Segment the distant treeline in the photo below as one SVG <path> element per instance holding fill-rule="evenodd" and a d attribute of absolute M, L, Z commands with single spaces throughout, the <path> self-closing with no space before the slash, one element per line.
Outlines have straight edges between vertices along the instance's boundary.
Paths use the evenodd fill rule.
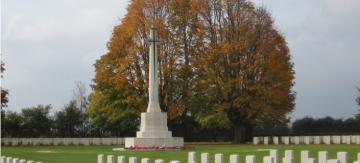
<path fill-rule="evenodd" d="M 74 100 L 53 115 L 50 114 L 51 106 L 49 105 L 41 105 L 23 109 L 20 113 L 14 112 L 1 112 L 2 120 L 2 137 L 115 137 L 113 136 L 119 137 L 134 136 L 134 131 L 128 131 L 127 133 L 114 131 L 112 132 L 106 129 L 98 128 L 91 125 L 91 121 L 85 112 L 81 111 Z M 353 118 L 343 119 L 335 119 L 331 117 L 328 117 L 316 119 L 309 117 L 302 118 L 295 121 L 290 125 L 285 124 L 280 127 L 266 126 L 259 124 L 253 130 L 253 135 L 257 136 L 272 135 L 330 135 L 334 134 L 338 135 L 345 134 L 360 134 L 360 120 L 358 116 Z M 175 136 L 183 136 L 186 141 L 230 141 L 233 137 L 233 130 L 229 129 L 213 129 L 211 130 L 203 128 L 195 121 L 188 120 L 185 126 L 179 126 L 169 123 L 169 127 Z M 183 131 L 185 127 L 187 131 Z"/>
<path fill-rule="evenodd" d="M 331 117 L 326 117 L 317 119 L 309 117 L 306 117 L 301 119 L 295 120 L 290 126 L 274 127 L 267 127 L 269 128 L 259 127 L 255 128 L 252 134 L 258 136 L 279 135 L 332 135 L 355 134 L 360 134 L 360 122 L 357 118 L 339 119 L 335 119 Z"/>

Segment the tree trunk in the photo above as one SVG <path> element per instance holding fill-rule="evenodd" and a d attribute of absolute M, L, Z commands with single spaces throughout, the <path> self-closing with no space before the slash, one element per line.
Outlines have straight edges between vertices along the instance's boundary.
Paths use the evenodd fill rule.
<path fill-rule="evenodd" d="M 245 134 L 246 130 L 245 132 L 246 129 L 242 126 L 234 126 L 234 138 L 233 143 L 236 144 L 244 143 L 245 141 Z"/>
<path fill-rule="evenodd" d="M 252 126 L 248 125 L 249 126 L 240 125 L 242 126 L 235 126 L 234 129 L 234 138 L 233 143 L 235 144 L 246 143 L 246 142 L 251 140 L 252 136 Z"/>

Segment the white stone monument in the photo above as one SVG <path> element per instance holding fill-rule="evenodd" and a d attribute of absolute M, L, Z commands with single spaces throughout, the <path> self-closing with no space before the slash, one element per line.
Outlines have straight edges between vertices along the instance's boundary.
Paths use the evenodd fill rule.
<path fill-rule="evenodd" d="M 150 38 L 149 42 L 151 43 L 150 47 L 149 58 L 149 101 L 147 109 L 147 112 L 141 113 L 141 118 L 140 131 L 138 131 L 135 138 L 125 138 L 125 147 L 127 148 L 136 146 L 143 147 L 151 147 L 155 145 L 165 147 L 175 147 L 173 146 L 182 147 L 184 142 L 182 137 L 172 137 L 172 133 L 168 130 L 167 123 L 167 113 L 161 112 L 158 95 L 158 73 L 157 50 L 157 44 L 158 42 L 156 34 L 156 28 L 151 27 L 150 34 Z"/>

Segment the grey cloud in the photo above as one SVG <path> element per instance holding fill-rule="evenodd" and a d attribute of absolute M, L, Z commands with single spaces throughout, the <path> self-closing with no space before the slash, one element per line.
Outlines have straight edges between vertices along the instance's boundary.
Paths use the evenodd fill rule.
<path fill-rule="evenodd" d="M 23 107 L 41 104 L 53 104 L 55 108 L 59 108 L 71 98 L 75 81 L 82 81 L 89 84 L 94 75 L 93 62 L 106 52 L 106 44 L 110 37 L 113 26 L 119 23 L 121 17 L 125 14 L 128 1 L 116 0 L 103 1 L 97 0 L 28 0 L 23 2 L 15 1 L 8 1 L 4 3 L 3 45 L 4 59 L 7 69 L 3 82 L 3 86 L 10 89 L 10 99 L 9 110 L 19 110 Z M 360 21 L 356 21 L 360 17 L 359 0 L 252 0 L 258 5 L 262 5 L 268 9 L 274 18 L 276 28 L 280 30 L 288 41 L 295 65 L 296 75 L 296 84 L 294 89 L 298 93 L 295 112 L 290 115 L 294 118 L 299 118 L 308 115 L 319 117 L 328 115 L 341 118 L 351 116 L 356 113 L 358 108 L 355 104 L 354 100 L 357 95 L 356 86 L 360 86 L 360 48 L 358 39 L 360 38 Z"/>

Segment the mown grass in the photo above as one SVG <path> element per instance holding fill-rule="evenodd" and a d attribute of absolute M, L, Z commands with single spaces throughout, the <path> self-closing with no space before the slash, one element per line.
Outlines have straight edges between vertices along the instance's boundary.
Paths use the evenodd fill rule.
<path fill-rule="evenodd" d="M 187 152 L 190 150 L 164 151 L 113 151 L 113 148 L 119 148 L 119 146 L 37 146 L 33 147 L 2 147 L 2 155 L 25 159 L 30 160 L 41 161 L 44 163 L 96 163 L 98 154 L 113 155 L 117 156 L 122 155 L 129 157 L 133 156 L 137 157 L 139 163 L 141 158 L 150 158 L 152 163 L 153 163 L 154 159 L 164 159 L 166 163 L 172 160 L 179 160 L 183 163 L 187 163 Z M 228 163 L 228 158 L 230 154 L 240 154 L 240 163 L 243 163 L 246 155 L 255 155 L 258 163 L 262 161 L 263 156 L 270 154 L 266 149 L 278 149 L 281 158 L 284 154 L 284 150 L 289 149 L 294 150 L 295 159 L 295 163 L 299 163 L 300 151 L 303 150 L 308 150 L 311 152 L 311 156 L 317 158 L 318 151 L 327 150 L 330 158 L 336 158 L 336 152 L 343 151 L 349 152 L 348 153 L 350 163 L 356 159 L 357 155 L 360 151 L 360 145 L 265 145 L 243 145 L 221 144 L 212 144 L 201 143 L 197 144 L 187 144 L 190 146 L 194 146 L 193 150 L 197 152 L 197 160 L 200 160 L 200 152 L 208 152 L 210 155 L 210 162 L 213 162 L 215 152 L 216 153 L 223 153 L 225 162 Z"/>

